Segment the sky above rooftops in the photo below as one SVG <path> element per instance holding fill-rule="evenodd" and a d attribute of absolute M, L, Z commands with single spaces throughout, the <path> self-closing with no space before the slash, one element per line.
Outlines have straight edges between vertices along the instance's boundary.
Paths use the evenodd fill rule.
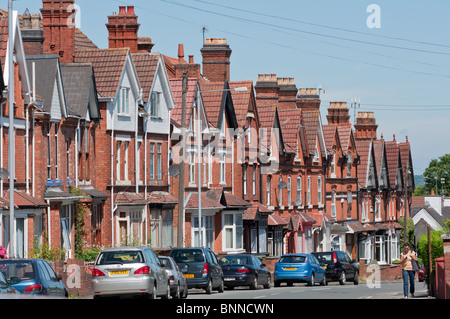
<path fill-rule="evenodd" d="M 134 5 L 141 25 L 139 36 L 151 38 L 155 46 L 152 50 L 176 58 L 179 43 L 183 43 L 186 57 L 193 54 L 196 63 L 200 63 L 203 38 L 225 38 L 233 51 L 231 58 L 231 81 L 252 80 L 256 83 L 259 73 L 272 73 L 280 77 L 294 77 L 297 87 L 324 88 L 325 92 L 321 90 L 323 124 L 326 124 L 327 109 L 330 101 L 347 101 L 349 108 L 354 98 L 359 100 L 360 106 L 356 111 L 374 111 L 378 126 L 378 138 L 382 133 L 386 140 L 392 140 L 394 133 L 398 142 L 404 142 L 407 135 L 412 147 L 412 153 L 415 173 L 421 175 L 432 159 L 449 153 L 450 118 L 450 99 L 448 91 L 450 84 L 450 41 L 448 37 L 450 21 L 446 16 L 450 10 L 450 2 L 445 0 L 423 1 L 354 0 L 340 1 L 327 0 L 313 1 L 283 0 L 275 2 L 266 0 L 99 0 L 95 1 L 75 0 L 81 11 L 81 30 L 100 48 L 107 48 L 107 16 L 117 11 L 120 5 Z M 41 0 L 19 0 L 14 2 L 14 7 L 21 15 L 28 8 L 31 13 L 39 12 L 42 4 Z M 377 11 L 367 12 L 371 4 L 377 4 L 380 13 L 379 20 L 375 20 Z M 380 28 L 370 28 L 372 22 L 380 21 Z M 7 9 L 7 1 L 3 0 L 1 8 Z M 351 120 L 354 124 L 354 112 L 351 108 Z M 203 35 L 203 25 L 207 30 Z"/>

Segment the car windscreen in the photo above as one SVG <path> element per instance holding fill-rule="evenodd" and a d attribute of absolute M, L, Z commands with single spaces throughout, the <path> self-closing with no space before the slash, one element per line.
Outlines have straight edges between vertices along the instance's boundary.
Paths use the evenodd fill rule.
<path fill-rule="evenodd" d="M 231 256 L 225 256 L 221 258 L 220 259 L 219 261 L 220 265 L 249 265 L 250 261 L 248 256 L 235 256 L 229 255 Z"/>
<path fill-rule="evenodd" d="M 332 264 L 333 262 L 333 253 L 331 252 L 323 252 L 319 253 L 313 253 L 313 254 L 321 264 Z"/>
<path fill-rule="evenodd" d="M 279 260 L 278 262 L 281 263 L 306 263 L 307 259 L 307 257 L 305 256 L 282 256 Z"/>
<path fill-rule="evenodd" d="M 120 264 L 144 263 L 145 261 L 142 251 L 138 250 L 127 250 L 125 251 L 112 251 L 102 252 L 99 256 L 97 260 L 97 265 Z"/>
<path fill-rule="evenodd" d="M 8 260 L 2 260 L 0 263 L 0 272 L 2 272 L 6 279 L 9 280 L 13 277 L 17 277 L 21 279 L 21 281 L 33 280 L 36 279 L 36 272 L 35 268 L 34 263 L 30 261 Z"/>
<path fill-rule="evenodd" d="M 181 249 L 179 250 L 173 250 L 171 254 L 171 257 L 178 263 L 190 263 L 201 262 L 205 262 L 204 256 L 202 250 L 198 249 Z"/>

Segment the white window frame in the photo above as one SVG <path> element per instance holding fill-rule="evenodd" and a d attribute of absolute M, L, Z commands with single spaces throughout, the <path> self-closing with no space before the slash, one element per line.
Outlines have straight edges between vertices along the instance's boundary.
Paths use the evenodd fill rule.
<path fill-rule="evenodd" d="M 155 144 L 154 142 L 150 142 L 149 151 L 149 165 L 150 175 L 149 173 L 150 180 L 155 180 L 155 160 L 154 156 L 155 152 Z"/>
<path fill-rule="evenodd" d="M 271 206 L 271 182 L 272 178 L 269 174 L 266 179 L 266 202 L 267 206 Z"/>
<path fill-rule="evenodd" d="M 116 142 L 116 181 L 121 181 L 121 145 L 122 141 L 118 140 Z"/>
<path fill-rule="evenodd" d="M 222 214 L 223 235 L 224 237 L 222 241 L 222 246 L 223 251 L 236 251 L 243 250 L 243 233 L 244 229 L 243 224 L 243 217 L 241 212 L 227 212 Z M 232 244 L 231 247 L 227 247 L 228 233 L 231 229 L 231 236 L 232 236 L 231 240 Z M 232 222 L 230 225 L 226 225 L 226 220 L 227 216 L 232 216 Z"/>
<path fill-rule="evenodd" d="M 323 187 L 322 182 L 322 176 L 318 176 L 317 184 L 318 192 L 318 205 L 322 205 L 323 204 L 323 200 L 322 187 Z"/>
<path fill-rule="evenodd" d="M 283 189 L 279 187 L 277 187 L 278 189 L 278 203 L 280 207 L 283 206 L 284 206 L 283 203 Z M 279 181 L 278 186 L 283 180 L 282 175 L 279 176 Z"/>
<path fill-rule="evenodd" d="M 336 192 L 333 190 L 331 193 L 331 215 L 334 219 L 336 216 Z"/>
<path fill-rule="evenodd" d="M 297 199 L 295 200 L 300 200 L 300 205 L 301 207 L 303 203 L 302 200 L 302 178 L 299 174 L 299 176 L 297 176 Z"/>
<path fill-rule="evenodd" d="M 311 176 L 308 176 L 307 179 L 307 201 L 308 205 L 311 205 Z"/>
<path fill-rule="evenodd" d="M 219 150 L 219 183 L 222 185 L 226 185 L 226 149 L 225 147 L 221 147 Z"/>
<path fill-rule="evenodd" d="M 253 196 L 256 196 L 256 172 L 257 166 L 255 165 L 257 164 L 253 165 L 252 180 Z"/>
<path fill-rule="evenodd" d="M 119 115 L 124 116 L 122 115 L 129 116 L 130 116 L 130 105 L 131 93 L 131 89 L 126 87 L 122 87 L 120 88 L 119 99 Z"/>
<path fill-rule="evenodd" d="M 203 246 L 214 250 L 214 215 L 202 215 L 202 223 L 201 221 L 202 229 L 202 237 Z M 198 219 L 199 217 L 197 213 L 191 215 L 191 240 L 193 247 L 198 247 L 200 243 L 195 238 L 195 234 L 199 235 Z M 194 221 L 197 220 L 197 223 Z"/>
<path fill-rule="evenodd" d="M 189 183 L 190 185 L 194 185 L 196 184 L 195 163 L 195 155 L 196 151 L 195 149 L 191 147 L 189 150 Z"/>
<path fill-rule="evenodd" d="M 153 92 L 151 93 L 150 102 L 150 116 L 153 118 L 160 118 L 161 116 L 161 92 Z"/>
<path fill-rule="evenodd" d="M 156 148 L 157 146 L 157 155 L 156 168 L 157 172 L 156 174 L 157 180 L 161 180 L 163 179 L 162 172 L 162 143 L 157 143 Z"/>
<path fill-rule="evenodd" d="M 292 185 L 291 176 L 288 176 L 287 179 L 287 194 L 288 202 L 288 206 L 291 206 L 292 204 Z"/>

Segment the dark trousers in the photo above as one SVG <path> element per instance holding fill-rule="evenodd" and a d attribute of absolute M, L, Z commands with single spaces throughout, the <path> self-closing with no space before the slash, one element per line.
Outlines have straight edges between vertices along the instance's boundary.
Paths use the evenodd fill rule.
<path fill-rule="evenodd" d="M 404 289 L 404 296 L 407 297 L 408 295 L 408 280 L 409 278 L 410 288 L 410 293 L 413 294 L 414 294 L 415 290 L 415 282 L 414 284 L 415 276 L 415 272 L 411 270 L 403 270 L 402 273 L 403 277 Z"/>

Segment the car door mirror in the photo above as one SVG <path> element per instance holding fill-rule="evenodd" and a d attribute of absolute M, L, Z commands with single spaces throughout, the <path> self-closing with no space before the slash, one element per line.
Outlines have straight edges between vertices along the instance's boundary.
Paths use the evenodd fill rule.
<path fill-rule="evenodd" d="M 263 263 L 261 264 L 260 265 L 261 268 L 265 268 L 266 266 L 267 265 Z"/>
<path fill-rule="evenodd" d="M 58 274 L 60 275 L 57 275 L 56 280 L 57 281 L 61 281 L 62 279 L 62 275 Z"/>
<path fill-rule="evenodd" d="M 352 259 L 351 263 L 356 263 L 356 260 L 354 259 Z"/>

